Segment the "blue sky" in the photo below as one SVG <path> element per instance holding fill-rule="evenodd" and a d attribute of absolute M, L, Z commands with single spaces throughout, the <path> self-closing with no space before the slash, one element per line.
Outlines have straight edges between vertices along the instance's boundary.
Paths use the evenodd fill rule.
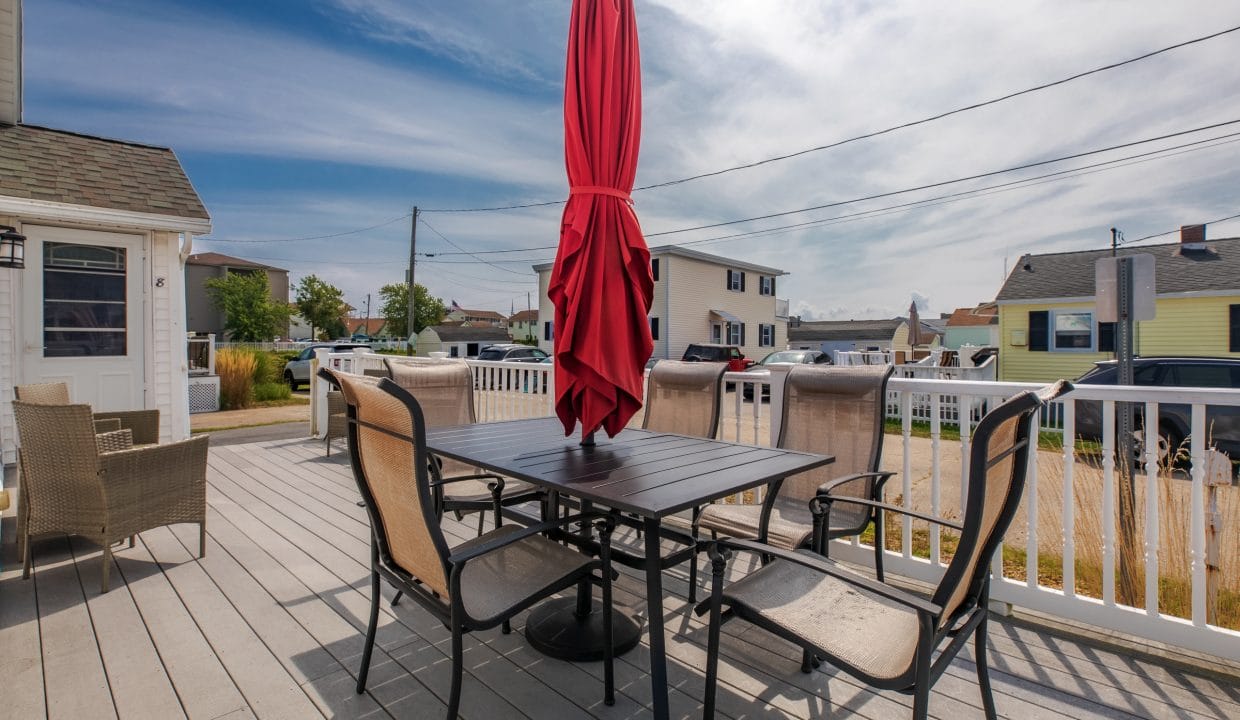
<path fill-rule="evenodd" d="M 409 209 L 474 208 L 559 200 L 565 196 L 561 104 L 569 0 L 287 0 L 194 2 L 187 0 L 31 1 L 25 4 L 25 122 L 174 147 L 213 217 L 214 232 L 194 246 L 287 267 L 294 281 L 311 272 L 343 288 L 355 307 L 385 283 L 402 280 L 408 249 Z M 775 0 L 638 0 L 644 87 L 643 143 L 637 185 L 648 185 L 786 154 L 968 105 L 1238 25 L 1240 12 L 1226 3 L 876 3 Z M 804 316 L 821 320 L 902 315 L 913 296 L 931 314 L 991 299 L 1020 254 L 1105 247 L 1112 225 L 1134 238 L 1240 212 L 1240 147 L 1232 127 L 1002 177 L 728 227 L 650 237 L 650 245 L 690 242 L 699 250 L 781 268 L 791 273 L 779 289 Z M 1240 118 L 1240 32 L 1026 96 L 838 148 L 635 195 L 644 230 L 650 234 L 834 203 Z M 445 300 L 506 312 L 537 288 L 530 265 L 554 254 L 541 250 L 484 256 L 440 255 L 420 264 L 417 278 Z M 555 245 L 560 208 L 553 206 L 495 213 L 426 213 L 418 235 L 422 251 L 503 250 Z M 889 206 L 1214 137 L 1216 141 L 1132 163 L 912 210 L 886 211 Z M 1240 220 L 1210 226 L 1210 237 L 1240 236 Z M 716 237 L 773 228 L 769 233 L 712 241 Z M 874 214 L 844 222 L 829 219 L 866 210 Z"/>

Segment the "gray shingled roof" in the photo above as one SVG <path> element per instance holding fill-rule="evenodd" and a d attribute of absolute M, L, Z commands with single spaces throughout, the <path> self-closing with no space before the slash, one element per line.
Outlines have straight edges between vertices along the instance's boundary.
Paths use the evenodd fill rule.
<path fill-rule="evenodd" d="M 899 326 L 905 321 L 900 318 L 882 320 L 842 321 L 802 321 L 799 327 L 789 327 L 788 336 L 790 341 L 820 341 L 875 340 L 890 340 Z"/>
<path fill-rule="evenodd" d="M 213 252 L 203 252 L 187 256 L 186 264 L 196 265 L 222 267 L 251 268 L 263 269 L 287 272 L 287 270 L 245 259 Z"/>
<path fill-rule="evenodd" d="M 510 338 L 505 328 L 489 327 L 478 327 L 444 326 L 440 325 L 430 328 L 435 331 L 443 342 L 483 342 L 487 341 L 510 342 Z"/>
<path fill-rule="evenodd" d="M 1181 252 L 1180 243 L 1121 248 L 1118 255 L 1146 253 L 1155 256 L 1155 280 L 1157 294 L 1169 293 L 1220 290 L 1240 290 L 1240 237 L 1207 241 L 1208 252 L 1195 251 Z M 1022 256 L 998 293 L 996 301 L 1032 300 L 1094 296 L 1095 260 L 1110 256 L 1110 249 L 1086 251 Z"/>
<path fill-rule="evenodd" d="M 188 218 L 209 219 L 209 215 L 172 150 L 163 148 L 94 137 L 29 125 L 0 126 L 0 196 L 46 201 Z"/>

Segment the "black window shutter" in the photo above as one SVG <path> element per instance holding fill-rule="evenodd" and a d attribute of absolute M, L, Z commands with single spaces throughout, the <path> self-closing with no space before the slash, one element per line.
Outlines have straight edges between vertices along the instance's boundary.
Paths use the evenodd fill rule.
<path fill-rule="evenodd" d="M 1033 351 L 1049 351 L 1049 311 L 1029 311 L 1028 316 L 1029 327 L 1028 332 L 1028 350 Z"/>
<path fill-rule="evenodd" d="M 1115 352 L 1115 340 L 1116 324 L 1112 322 L 1100 322 L 1098 325 L 1098 339 L 1097 348 L 1099 352 Z"/>
<path fill-rule="evenodd" d="M 770 295 L 775 297 L 776 293 L 776 279 L 773 275 L 770 279 Z"/>
<path fill-rule="evenodd" d="M 544 321 L 544 340 L 548 341 L 552 340 L 552 325 L 551 321 Z"/>
<path fill-rule="evenodd" d="M 746 275 L 743 271 L 740 274 L 740 289 L 743 293 L 745 291 L 746 279 Z"/>
<path fill-rule="evenodd" d="M 655 282 L 659 280 L 659 259 L 654 257 L 651 261 L 652 278 Z"/>
<path fill-rule="evenodd" d="M 731 289 L 732 273 L 733 271 L 729 269 L 725 271 L 725 289 Z"/>
<path fill-rule="evenodd" d="M 740 335 L 740 345 L 743 346 L 746 344 L 746 326 L 743 322 L 740 325 L 741 332 Z M 742 273 L 742 278 L 744 277 Z"/>
<path fill-rule="evenodd" d="M 1229 323 L 1230 327 L 1229 348 L 1229 352 L 1240 352 L 1240 304 L 1234 304 L 1229 306 Z"/>
<path fill-rule="evenodd" d="M 659 340 L 659 318 L 655 317 L 650 318 L 652 340 Z"/>

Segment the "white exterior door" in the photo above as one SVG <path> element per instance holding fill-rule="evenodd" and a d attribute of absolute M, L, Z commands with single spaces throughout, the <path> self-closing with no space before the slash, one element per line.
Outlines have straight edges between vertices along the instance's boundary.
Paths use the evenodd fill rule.
<path fill-rule="evenodd" d="M 144 273 L 143 236 L 27 225 L 26 267 L 22 277 L 22 370 L 19 383 L 68 382 L 73 402 L 89 403 L 98 411 L 144 408 L 145 347 L 143 282 Z"/>

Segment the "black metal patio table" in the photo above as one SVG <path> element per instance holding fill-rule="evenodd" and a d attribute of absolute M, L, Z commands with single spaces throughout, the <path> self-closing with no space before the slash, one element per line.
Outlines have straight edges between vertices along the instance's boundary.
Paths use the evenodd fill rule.
<path fill-rule="evenodd" d="M 599 439 L 594 446 L 583 447 L 575 437 L 566 437 L 557 418 L 530 419 L 427 429 L 427 447 L 431 452 L 510 477 L 530 482 L 546 490 L 642 517 L 654 716 L 660 720 L 669 717 L 660 550 L 660 523 L 664 517 L 834 461 L 831 456 L 799 452 L 627 428 L 614 439 Z"/>

